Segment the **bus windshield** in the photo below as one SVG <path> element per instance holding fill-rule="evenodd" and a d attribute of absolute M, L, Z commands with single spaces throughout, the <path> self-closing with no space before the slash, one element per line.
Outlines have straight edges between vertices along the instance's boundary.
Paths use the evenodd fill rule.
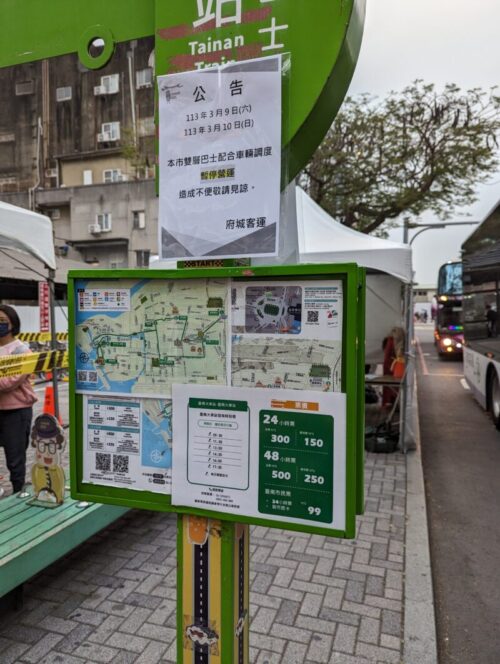
<path fill-rule="evenodd" d="M 463 291 L 462 282 L 462 263 L 449 263 L 442 266 L 439 271 L 438 284 L 438 295 L 453 296 L 462 295 Z"/>
<path fill-rule="evenodd" d="M 438 313 L 438 327 L 442 329 L 453 330 L 462 330 L 462 306 L 446 306 L 440 305 Z"/>

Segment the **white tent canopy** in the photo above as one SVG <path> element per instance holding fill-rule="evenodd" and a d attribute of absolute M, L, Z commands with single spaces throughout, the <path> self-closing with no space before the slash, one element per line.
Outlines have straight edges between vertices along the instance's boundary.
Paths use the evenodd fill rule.
<path fill-rule="evenodd" d="M 41 261 L 49 268 L 56 270 L 56 261 L 54 249 L 52 226 L 51 220 L 47 217 L 16 206 L 11 205 L 0 201 L 0 247 L 17 250 L 32 255 Z"/>
<path fill-rule="evenodd" d="M 402 326 L 411 339 L 411 324 L 405 315 L 404 301 L 408 307 L 408 296 L 403 298 L 402 281 L 406 286 L 407 292 L 412 281 L 412 270 L 411 249 L 408 245 L 396 243 L 357 232 L 335 221 L 301 189 L 297 187 L 296 193 L 299 252 L 301 263 L 346 263 L 353 262 L 367 268 L 365 361 L 370 364 L 380 363 L 383 358 L 382 341 L 394 326 Z M 415 439 L 414 375 L 412 356 L 408 352 L 403 394 L 400 447 L 404 450 L 414 447 Z"/>
<path fill-rule="evenodd" d="M 301 188 L 297 187 L 296 194 L 300 263 L 345 263 L 354 262 L 361 266 L 391 275 L 406 283 L 412 282 L 411 248 L 407 245 L 393 242 L 355 231 L 337 222 L 308 196 Z"/>

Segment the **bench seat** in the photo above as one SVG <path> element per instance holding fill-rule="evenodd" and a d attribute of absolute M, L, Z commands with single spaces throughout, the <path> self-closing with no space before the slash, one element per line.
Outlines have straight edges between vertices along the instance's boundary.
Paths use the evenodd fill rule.
<path fill-rule="evenodd" d="M 90 503 L 87 507 L 79 507 L 79 502 L 69 498 L 69 491 L 65 501 L 61 506 L 50 509 L 27 504 L 30 498 L 20 498 L 14 495 L 0 500 L 0 597 L 6 595 L 32 577 L 126 513 L 128 508 Z"/>

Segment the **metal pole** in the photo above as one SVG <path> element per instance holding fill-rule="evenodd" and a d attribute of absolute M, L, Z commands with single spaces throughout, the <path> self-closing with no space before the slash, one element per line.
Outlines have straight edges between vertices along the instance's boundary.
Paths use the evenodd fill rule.
<path fill-rule="evenodd" d="M 49 299 L 50 315 L 51 337 L 51 349 L 56 352 L 57 348 L 57 338 L 55 308 L 55 300 L 56 296 L 55 289 L 55 270 L 49 268 L 48 272 L 49 274 L 48 279 L 50 295 Z M 59 420 L 60 412 L 59 407 L 58 384 L 58 376 L 57 369 L 55 366 L 52 371 L 52 379 L 54 398 L 54 409 L 55 417 Z"/>
<path fill-rule="evenodd" d="M 222 664 L 249 664 L 249 525 L 178 514 L 177 558 L 178 562 L 177 635 L 177 664 L 206 664 L 218 662 Z"/>

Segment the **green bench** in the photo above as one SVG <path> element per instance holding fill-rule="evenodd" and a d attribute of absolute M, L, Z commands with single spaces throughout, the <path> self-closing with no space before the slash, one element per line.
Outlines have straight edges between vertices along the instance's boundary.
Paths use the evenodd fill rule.
<path fill-rule="evenodd" d="M 0 608 L 22 605 L 22 584 L 36 574 L 69 552 L 127 512 L 128 508 L 96 504 L 81 507 L 79 502 L 70 498 L 69 493 L 63 505 L 50 509 L 28 504 L 29 498 L 22 498 L 11 496 L 0 500 L 0 599 Z"/>

